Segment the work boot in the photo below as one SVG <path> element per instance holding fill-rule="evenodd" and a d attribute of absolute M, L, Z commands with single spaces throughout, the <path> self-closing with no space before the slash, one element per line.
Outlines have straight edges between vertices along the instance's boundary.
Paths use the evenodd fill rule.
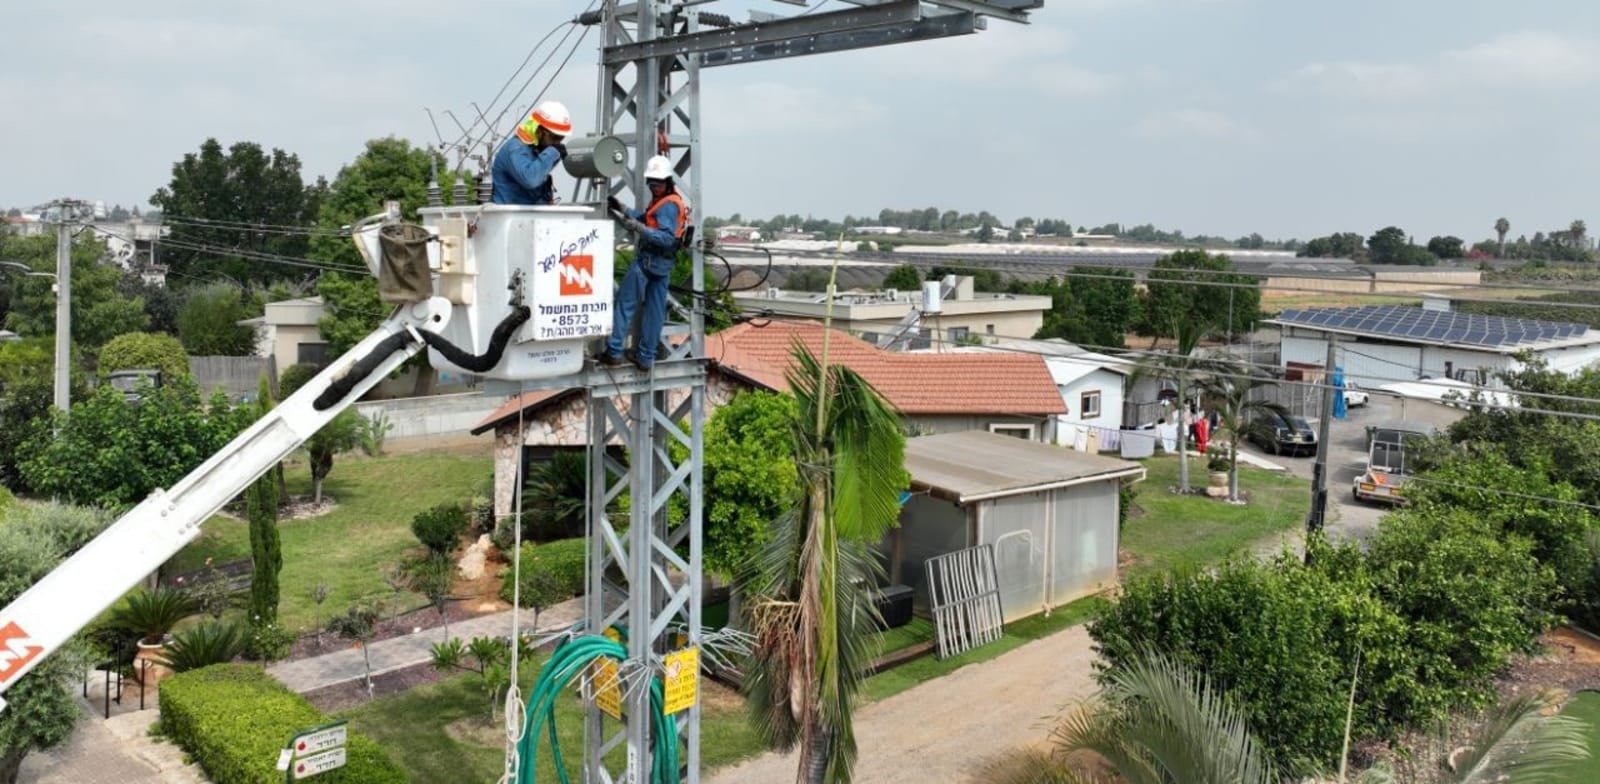
<path fill-rule="evenodd" d="M 616 367 L 622 364 L 623 361 L 610 352 L 604 343 L 603 343 L 591 353 L 591 358 L 599 365 L 607 367 Z"/>
<path fill-rule="evenodd" d="M 639 359 L 634 348 L 631 347 L 624 350 L 624 357 L 626 361 L 632 364 L 641 371 L 648 374 L 651 370 L 651 365 L 643 364 Z"/>

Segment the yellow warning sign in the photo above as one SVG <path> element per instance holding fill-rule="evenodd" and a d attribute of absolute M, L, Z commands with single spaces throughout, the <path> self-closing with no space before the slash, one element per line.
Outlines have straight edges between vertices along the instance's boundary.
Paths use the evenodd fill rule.
<path fill-rule="evenodd" d="M 698 663 L 699 653 L 697 648 L 690 647 L 665 655 L 663 663 L 665 672 L 664 687 L 664 712 L 670 715 L 692 707 L 697 699 L 698 678 L 699 668 Z"/>
<path fill-rule="evenodd" d="M 618 721 L 622 720 L 622 699 L 617 661 L 608 657 L 601 657 L 592 665 L 595 669 L 592 687 L 594 696 L 593 701 L 597 708 Z"/>

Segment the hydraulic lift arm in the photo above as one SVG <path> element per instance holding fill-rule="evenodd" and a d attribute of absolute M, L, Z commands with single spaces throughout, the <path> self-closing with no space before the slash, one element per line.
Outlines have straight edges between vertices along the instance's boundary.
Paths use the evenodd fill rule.
<path fill-rule="evenodd" d="M 0 612 L 0 695 L 199 534 L 202 523 L 418 351 L 426 348 L 422 332 L 437 333 L 449 323 L 451 304 L 439 297 L 400 308 L 376 330 L 171 488 L 157 490 Z"/>

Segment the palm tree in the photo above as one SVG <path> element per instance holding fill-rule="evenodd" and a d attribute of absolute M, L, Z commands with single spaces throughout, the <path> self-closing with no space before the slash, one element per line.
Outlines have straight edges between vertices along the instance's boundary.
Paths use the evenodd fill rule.
<path fill-rule="evenodd" d="M 1052 732 L 1057 760 L 1086 751 L 1096 755 L 1128 784 L 1269 784 L 1279 781 L 1265 748 L 1251 733 L 1243 716 L 1204 676 L 1153 651 L 1148 651 L 1110 672 L 1099 702 L 1069 712 Z"/>
<path fill-rule="evenodd" d="M 1187 454 L 1188 430 L 1182 424 L 1182 412 L 1187 404 L 1190 379 L 1194 372 L 1198 361 L 1193 355 L 1201 336 L 1200 326 L 1184 321 L 1178 321 L 1173 324 L 1176 346 L 1172 352 L 1161 355 L 1152 355 L 1150 366 L 1142 366 L 1135 370 L 1129 383 L 1137 383 L 1138 379 L 1146 375 L 1160 379 L 1173 381 L 1176 386 L 1177 396 L 1175 416 L 1179 416 L 1178 439 L 1179 473 L 1180 493 L 1191 493 L 1188 468 Z"/>
<path fill-rule="evenodd" d="M 1274 415 L 1288 421 L 1289 411 L 1279 403 L 1251 398 L 1255 389 L 1274 384 L 1273 380 L 1257 372 L 1249 365 L 1231 360 L 1212 362 L 1208 367 L 1210 373 L 1198 382 L 1219 417 L 1219 437 L 1228 445 L 1229 473 L 1229 501 L 1239 502 L 1238 475 L 1238 452 L 1241 439 L 1252 434 L 1260 434 L 1268 438 L 1276 437 L 1271 424 Z"/>
<path fill-rule="evenodd" d="M 1571 780 L 1571 763 L 1589 757 L 1587 738 L 1592 729 L 1586 722 L 1571 716 L 1544 715 L 1545 710 L 1554 707 L 1555 695 L 1527 693 L 1498 704 L 1489 710 L 1484 723 L 1464 747 L 1458 748 L 1443 731 L 1431 743 L 1432 748 L 1410 755 L 1409 763 L 1398 773 L 1391 767 L 1383 765 L 1367 771 L 1357 780 L 1358 784 L 1488 784 L 1512 780 L 1525 784 Z M 1442 756 L 1445 764 L 1436 764 Z"/>
<path fill-rule="evenodd" d="M 1504 257 L 1505 238 L 1509 231 L 1510 227 L 1509 221 L 1504 217 L 1500 217 L 1495 221 L 1494 228 L 1498 236 L 1498 247 L 1497 256 Z"/>
<path fill-rule="evenodd" d="M 866 381 L 846 367 L 828 365 L 826 337 L 821 361 L 798 345 L 787 381 L 796 401 L 791 425 L 801 482 L 790 512 L 774 522 L 771 538 L 751 565 L 749 616 L 757 644 L 746 670 L 745 691 L 762 736 L 781 751 L 800 745 L 799 783 L 850 782 L 856 754 L 852 714 L 877 614 L 867 591 L 877 585 L 883 571 L 868 549 L 897 521 L 900 493 L 906 485 L 903 463 L 904 441 L 897 414 Z"/>

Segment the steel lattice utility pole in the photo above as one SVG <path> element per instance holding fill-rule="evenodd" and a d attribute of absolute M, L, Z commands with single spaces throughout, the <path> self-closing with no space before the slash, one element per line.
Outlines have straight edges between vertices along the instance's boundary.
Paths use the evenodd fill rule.
<path fill-rule="evenodd" d="M 630 661 L 647 674 L 660 669 L 661 657 L 672 649 L 699 645 L 701 639 L 703 439 L 705 404 L 704 322 L 701 303 L 689 299 L 672 302 L 658 362 L 648 376 L 629 368 L 588 370 L 583 376 L 524 385 L 523 389 L 582 386 L 587 388 L 590 519 L 585 624 L 590 633 L 624 627 Z M 604 0 L 602 9 L 579 16 L 578 23 L 603 27 L 596 133 L 618 137 L 630 145 L 632 169 L 627 176 L 587 190 L 585 200 L 595 204 L 611 194 L 631 194 L 636 205 L 645 207 L 644 167 L 650 156 L 667 155 L 673 162 L 679 189 L 694 213 L 702 215 L 700 71 L 706 68 L 965 35 L 984 29 L 986 16 L 1022 23 L 1043 0 L 842 0 L 843 9 L 783 17 L 752 11 L 749 24 L 707 10 L 716 0 L 673 4 Z M 591 703 L 586 709 L 584 768 L 586 782 L 645 782 L 651 769 L 652 733 L 648 688 L 636 688 L 625 695 L 620 729 Z M 699 782 L 699 701 L 673 723 L 686 749 L 686 782 Z M 606 509 L 627 489 L 631 500 L 626 530 L 611 519 Z M 702 247 L 692 246 L 694 291 L 706 291 Z M 680 516 L 668 516 L 671 498 L 680 492 L 687 496 Z M 626 756 L 608 763 L 607 754 L 625 744 Z"/>

